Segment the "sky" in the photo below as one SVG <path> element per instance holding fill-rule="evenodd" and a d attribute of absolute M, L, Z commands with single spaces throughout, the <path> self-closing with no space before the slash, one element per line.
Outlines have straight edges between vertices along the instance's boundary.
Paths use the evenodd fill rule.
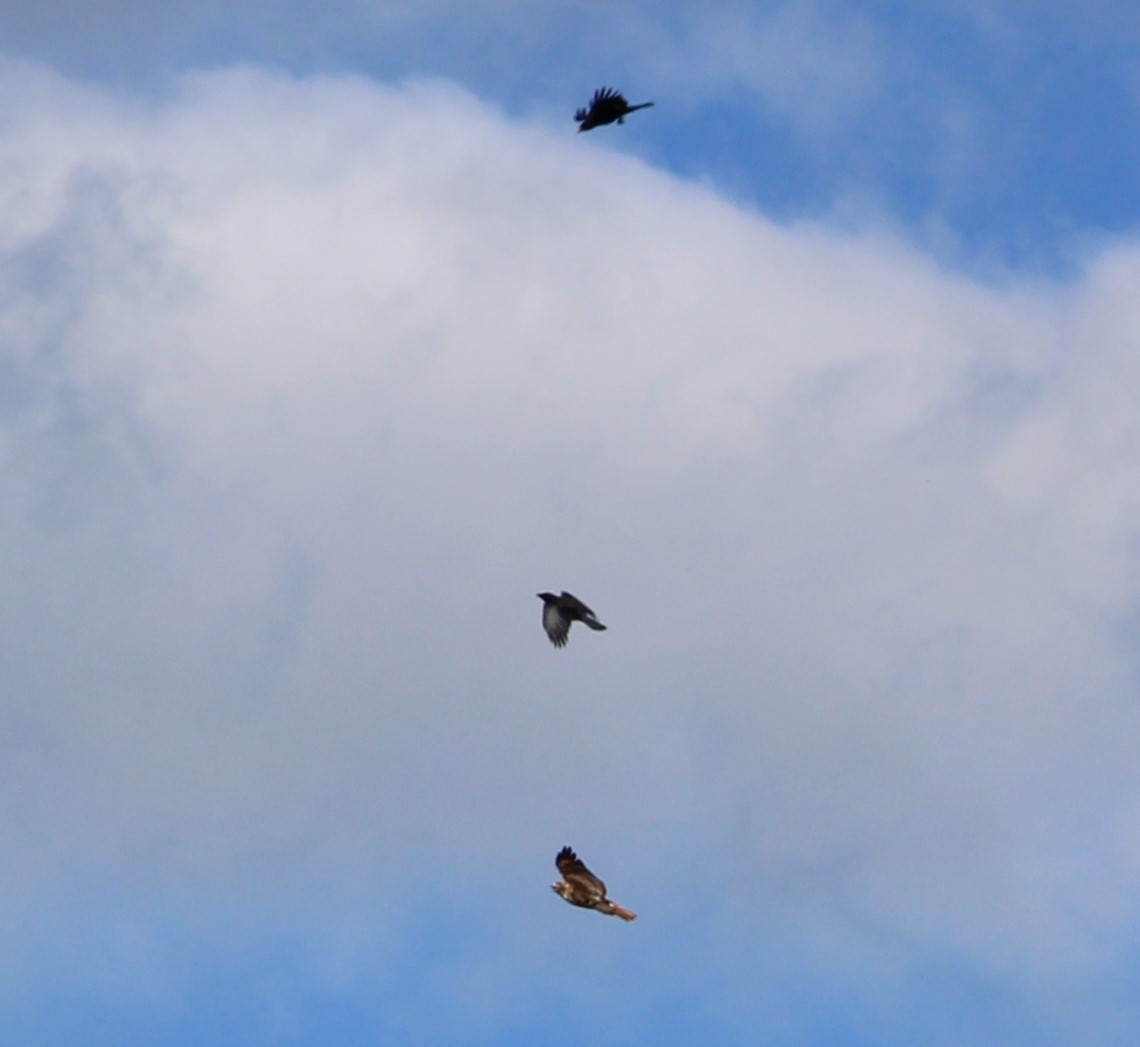
<path fill-rule="evenodd" d="M 944 0 L 909 3 L 366 3 L 18 3 L 5 4 L 0 71 L 0 606 L 0 1042 L 7 1044 L 859 1045 L 1134 1045 L 1140 1019 L 1140 540 L 1140 68 L 1135 4 Z M 556 851 L 571 844 L 638 920 L 628 924 L 568 906 L 550 892 Z M 546 642 L 536 592 L 567 589 L 588 602 L 609 630 L 573 629 L 563 651 Z M 571 115 L 603 83 L 656 106 L 582 136 Z"/>

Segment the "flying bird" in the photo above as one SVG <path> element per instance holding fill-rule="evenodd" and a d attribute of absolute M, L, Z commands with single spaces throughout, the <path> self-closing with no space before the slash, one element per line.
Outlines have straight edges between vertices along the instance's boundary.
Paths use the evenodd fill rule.
<path fill-rule="evenodd" d="M 578 109 L 575 114 L 575 119 L 579 124 L 579 132 L 587 131 L 599 126 L 616 122 L 623 125 L 625 116 L 639 109 L 654 106 L 654 101 L 631 106 L 621 93 L 611 88 L 603 87 L 595 92 L 588 107 Z"/>
<path fill-rule="evenodd" d="M 551 885 L 553 890 L 572 905 L 596 910 L 606 915 L 616 916 L 628 922 L 636 919 L 636 914 L 618 905 L 607 898 L 605 884 L 586 867 L 569 846 L 564 846 L 556 856 L 555 864 L 563 878 L 560 882 Z"/>
<path fill-rule="evenodd" d="M 567 643 L 569 630 L 573 621 L 581 621 L 595 631 L 604 631 L 607 627 L 598 620 L 593 611 L 570 593 L 563 591 L 560 596 L 547 592 L 537 594 L 544 602 L 542 617 L 542 624 L 552 643 L 557 647 L 563 647 Z"/>

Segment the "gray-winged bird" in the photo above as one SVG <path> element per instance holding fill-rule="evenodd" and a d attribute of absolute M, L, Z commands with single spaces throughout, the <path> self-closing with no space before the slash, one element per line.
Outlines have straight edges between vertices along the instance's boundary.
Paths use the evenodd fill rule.
<path fill-rule="evenodd" d="M 547 592 L 537 594 L 544 602 L 542 617 L 542 624 L 552 643 L 558 648 L 566 645 L 571 624 L 575 621 L 581 621 L 595 631 L 603 631 L 607 628 L 597 618 L 593 611 L 570 593 L 563 591 L 560 596 Z"/>

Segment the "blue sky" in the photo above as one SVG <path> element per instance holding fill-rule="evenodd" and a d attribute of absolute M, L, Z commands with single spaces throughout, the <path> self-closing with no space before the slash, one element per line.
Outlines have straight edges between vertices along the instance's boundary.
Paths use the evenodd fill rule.
<path fill-rule="evenodd" d="M 79 76 L 132 89 L 159 90 L 185 69 L 249 62 L 295 73 L 359 73 L 390 84 L 411 77 L 451 78 L 514 116 L 537 115 L 552 120 L 593 84 L 620 79 L 630 93 L 649 92 L 670 108 L 668 120 L 646 121 L 626 148 L 687 178 L 707 179 L 764 213 L 787 218 L 836 214 L 852 220 L 899 221 L 960 264 L 1049 268 L 1074 264 L 1087 239 L 1130 229 L 1138 218 L 1135 49 L 1140 40 L 1140 22 L 1130 3 L 962 3 L 722 3 L 697 10 L 688 4 L 453 3 L 441 0 L 423 5 L 344 3 L 298 12 L 269 3 L 165 5 L 162 14 L 138 4 L 15 6 L 7 20 L 10 52 L 48 61 Z"/>
<path fill-rule="evenodd" d="M 0 525 L 3 652 L 0 1042 L 46 1044 L 1133 1044 L 1140 861 L 1136 628 L 1140 565 L 1137 177 L 1140 19 L 1127 4 L 487 4 L 406 5 L 331 4 L 311 13 L 262 5 L 9 5 L 0 74 Z M 568 907 L 551 893 L 554 853 L 568 842 L 640 918 L 629 925 Z M 549 647 L 534 593 L 565 588 L 587 600 L 610 629 Z M 658 104 L 621 126 L 576 135 L 572 112 L 602 83 Z"/>

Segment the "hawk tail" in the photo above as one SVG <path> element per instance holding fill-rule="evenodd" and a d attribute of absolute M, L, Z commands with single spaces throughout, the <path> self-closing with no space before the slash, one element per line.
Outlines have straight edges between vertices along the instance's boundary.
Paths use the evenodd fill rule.
<path fill-rule="evenodd" d="M 620 906 L 615 903 L 611 903 L 612 907 L 612 914 L 627 922 L 631 922 L 637 919 L 636 914 Z"/>
<path fill-rule="evenodd" d="M 605 631 L 607 627 L 595 618 L 583 617 L 582 621 L 593 630 L 598 631 Z"/>

